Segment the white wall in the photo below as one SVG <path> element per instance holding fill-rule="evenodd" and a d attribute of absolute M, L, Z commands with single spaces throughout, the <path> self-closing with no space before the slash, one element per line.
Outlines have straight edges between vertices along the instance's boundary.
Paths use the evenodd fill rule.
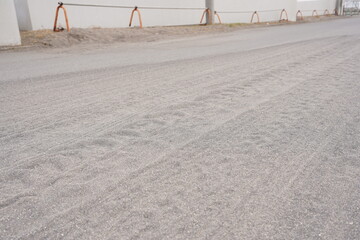
<path fill-rule="evenodd" d="M 220 12 L 219 14 L 221 18 L 223 23 L 234 23 L 238 22 L 249 23 L 251 19 L 252 12 L 257 11 L 260 17 L 260 21 L 264 22 L 267 21 L 276 21 L 280 20 L 281 9 L 285 9 L 288 13 L 290 21 L 295 21 L 297 0 L 234 0 L 215 0 L 215 7 L 216 11 Z M 241 11 L 250 12 L 248 13 L 220 13 L 223 12 L 227 12 L 232 11 L 234 12 Z M 274 11 L 268 12 L 270 10 L 276 10 Z M 266 12 L 261 12 L 265 10 Z"/>
<path fill-rule="evenodd" d="M 70 27 L 80 28 L 99 27 L 104 27 L 108 28 L 117 27 L 128 27 L 130 16 L 132 9 L 106 8 L 87 7 L 65 6 L 69 19 Z M 194 24 L 199 24 L 203 10 L 145 10 L 141 10 L 144 27 L 145 26 L 185 25 Z M 71 0 L 63 1 L 67 3 L 80 3 L 110 5 L 137 6 L 185 7 L 194 8 L 205 8 L 205 0 L 123 0 L 89 0 L 83 1 Z M 17 0 L 20 1 L 28 1 L 29 10 L 31 18 L 31 27 L 26 30 L 51 29 L 53 26 L 56 8 L 58 5 L 58 0 Z M 60 10 L 60 25 L 65 27 L 65 22 L 63 16 L 62 10 Z M 136 14 L 133 22 L 138 25 L 138 19 Z"/>
<path fill-rule="evenodd" d="M 0 0 L 0 46 L 13 45 L 17 45 L 21 44 L 21 41 L 19 32 L 17 19 L 13 0 Z"/>
<path fill-rule="evenodd" d="M 313 10 L 317 10 L 317 11 L 319 15 L 323 15 L 325 10 L 327 9 L 330 13 L 331 14 L 333 13 L 335 8 L 336 8 L 336 0 L 298 0 L 297 8 L 303 13 L 303 16 L 311 16 Z"/>

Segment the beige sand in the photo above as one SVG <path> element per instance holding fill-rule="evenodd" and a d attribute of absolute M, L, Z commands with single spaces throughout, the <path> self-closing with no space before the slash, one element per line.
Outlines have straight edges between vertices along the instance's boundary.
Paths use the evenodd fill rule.
<path fill-rule="evenodd" d="M 166 27 L 149 27 L 141 29 L 137 28 L 110 28 L 78 29 L 77 28 L 71 29 L 71 33 L 63 32 L 55 33 L 51 30 L 29 31 L 25 31 L 21 32 L 22 42 L 22 47 L 29 48 L 60 48 L 80 45 L 84 46 L 93 45 L 98 45 L 94 47 L 99 47 L 99 45 L 110 45 L 133 42 L 150 42 L 168 39 L 176 39 L 180 37 L 194 36 L 210 34 L 218 34 L 235 31 L 241 29 L 255 28 L 267 26 L 272 26 L 288 24 L 295 24 L 331 20 L 340 18 L 342 17 L 330 16 L 308 17 L 304 18 L 304 20 L 296 23 L 292 22 L 266 22 L 258 24 L 228 24 L 207 26 L 203 25 Z"/>
<path fill-rule="evenodd" d="M 360 17 L 300 25 L 291 25 L 241 30 L 227 33 L 155 42 L 129 44 L 85 51 L 81 49 L 47 49 L 0 53 L 0 239 L 280 239 L 360 239 L 360 233 Z"/>

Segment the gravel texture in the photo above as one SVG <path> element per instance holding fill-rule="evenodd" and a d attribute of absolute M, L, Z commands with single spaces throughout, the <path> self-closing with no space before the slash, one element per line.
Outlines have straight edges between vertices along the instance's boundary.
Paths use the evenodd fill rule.
<path fill-rule="evenodd" d="M 280 239 L 360 239 L 360 18 L 347 18 L 333 21 L 238 30 L 226 33 L 139 43 L 128 43 L 100 48 L 40 49 L 0 52 L 0 239 Z"/>

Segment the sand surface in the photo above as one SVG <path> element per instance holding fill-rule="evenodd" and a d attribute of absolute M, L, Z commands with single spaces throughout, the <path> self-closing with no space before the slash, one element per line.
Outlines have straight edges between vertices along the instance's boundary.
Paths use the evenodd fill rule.
<path fill-rule="evenodd" d="M 70 32 L 65 31 L 61 32 L 54 32 L 51 30 L 25 31 L 21 31 L 22 45 L 13 47 L 0 47 L 0 50 L 22 50 L 27 49 L 59 48 L 80 47 L 84 49 L 97 48 L 107 46 L 113 46 L 117 44 L 129 43 L 152 42 L 171 39 L 177 39 L 180 37 L 199 36 L 212 34 L 213 35 L 240 30 L 240 29 L 257 28 L 266 26 L 268 27 L 280 25 L 299 24 L 313 22 L 326 21 L 344 18 L 343 16 L 326 15 L 328 16 L 306 17 L 301 21 L 295 22 L 288 22 L 284 21 L 278 22 L 265 22 L 253 24 L 245 23 L 224 24 L 204 25 L 180 26 L 158 27 L 146 27 L 142 29 L 137 27 L 127 28 L 89 28 L 85 29 L 71 28 Z"/>
<path fill-rule="evenodd" d="M 360 18 L 348 18 L 333 21 L 240 30 L 225 33 L 154 42 L 130 43 L 100 49 L 47 49 L 0 53 L 0 239 L 280 239 L 360 239 Z"/>

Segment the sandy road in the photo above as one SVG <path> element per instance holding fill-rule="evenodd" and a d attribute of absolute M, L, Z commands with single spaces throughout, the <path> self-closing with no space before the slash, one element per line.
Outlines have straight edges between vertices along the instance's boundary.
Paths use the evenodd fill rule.
<path fill-rule="evenodd" d="M 98 50 L 70 49 L 0 53 L 0 239 L 360 239 L 360 18 L 353 18 L 327 22 L 245 30 L 224 34 L 150 43 L 120 45 Z"/>

